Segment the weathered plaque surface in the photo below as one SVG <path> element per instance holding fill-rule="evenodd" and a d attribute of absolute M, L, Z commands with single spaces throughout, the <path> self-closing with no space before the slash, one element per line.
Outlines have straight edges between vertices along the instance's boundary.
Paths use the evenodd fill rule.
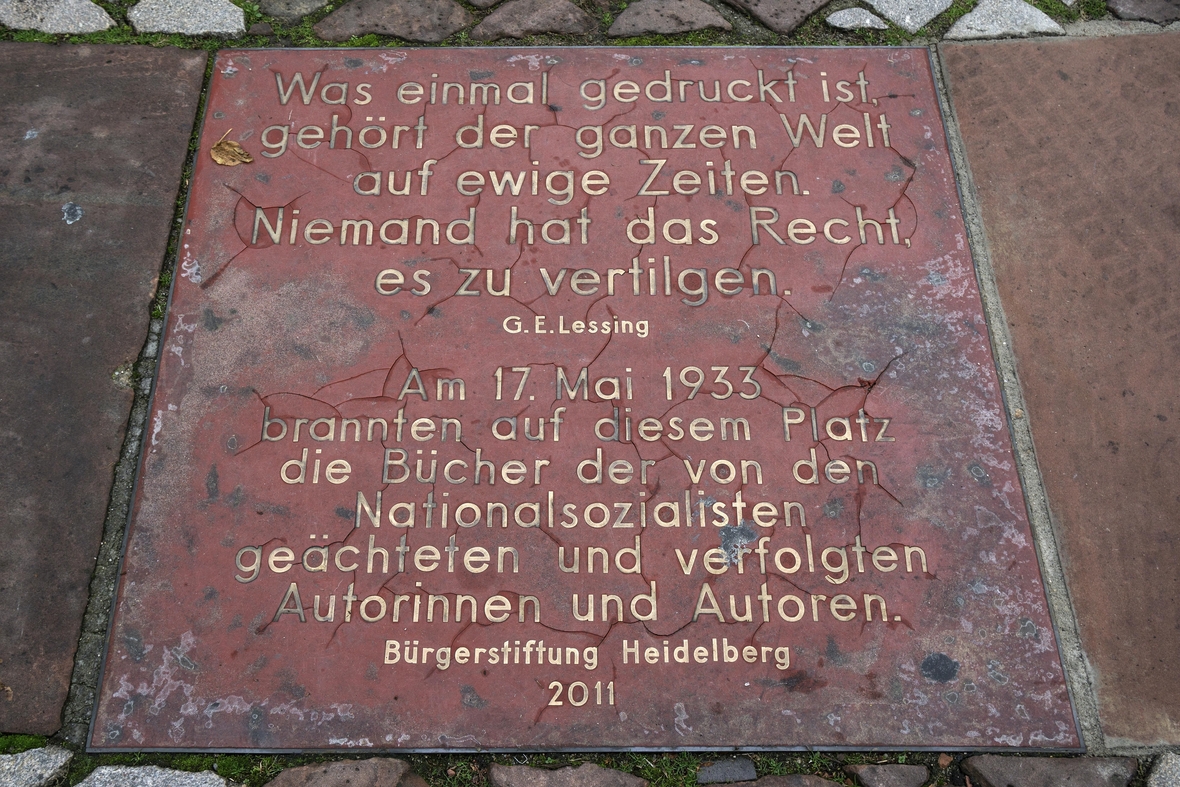
<path fill-rule="evenodd" d="M 925 50 L 593 49 L 394 50 L 294 52 L 226 51 L 217 59 L 92 745 L 98 748 L 500 748 L 896 746 L 1077 748 L 1078 738 L 1038 571 Z M 254 163 L 222 167 L 209 154 L 218 140 L 239 141 Z"/>

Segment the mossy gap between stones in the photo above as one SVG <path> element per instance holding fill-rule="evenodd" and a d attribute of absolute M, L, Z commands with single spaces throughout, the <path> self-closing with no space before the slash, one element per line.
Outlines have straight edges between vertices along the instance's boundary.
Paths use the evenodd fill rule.
<path fill-rule="evenodd" d="M 314 26 L 345 3 L 335 0 L 299 19 L 289 23 L 263 13 L 256 2 L 233 0 L 244 12 L 246 28 L 261 21 L 271 26 L 272 34 L 246 34 L 235 36 L 193 36 L 159 33 L 135 33 L 126 14 L 138 0 L 94 0 L 117 22 L 115 27 L 95 33 L 76 35 L 58 35 L 0 27 L 0 40 L 85 44 L 135 44 L 216 50 L 221 48 L 314 47 L 498 46 L 577 46 L 598 45 L 621 46 L 864 46 L 921 45 L 941 38 L 952 24 L 975 7 L 977 0 L 957 0 L 943 13 L 913 35 L 891 24 L 887 30 L 838 30 L 824 21 L 829 14 L 852 7 L 872 8 L 859 0 L 833 0 L 820 8 L 788 35 L 773 32 L 744 12 L 719 0 L 704 0 L 734 27 L 732 31 L 706 30 L 664 35 L 653 34 L 620 38 L 607 37 L 606 31 L 631 0 L 570 0 L 598 22 L 598 29 L 584 35 L 543 34 L 481 42 L 470 38 L 470 30 L 504 3 L 483 9 L 458 1 L 472 16 L 472 24 L 435 44 L 414 43 L 389 35 L 367 34 L 336 42 L 324 40 L 314 32 Z M 1111 18 L 1104 0 L 1079 0 L 1071 7 L 1060 0 L 1027 0 L 1059 23 Z"/>

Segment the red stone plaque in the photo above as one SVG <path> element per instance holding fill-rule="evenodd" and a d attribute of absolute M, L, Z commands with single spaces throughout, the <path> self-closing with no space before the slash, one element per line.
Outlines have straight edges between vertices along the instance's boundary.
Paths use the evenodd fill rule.
<path fill-rule="evenodd" d="M 231 51 L 217 57 L 92 745 L 97 748 L 374 749 L 815 747 L 1079 747 L 1079 742 L 1038 569 L 925 49 L 660 49 Z M 241 143 L 254 163 L 219 166 L 209 152 L 221 138 Z"/>

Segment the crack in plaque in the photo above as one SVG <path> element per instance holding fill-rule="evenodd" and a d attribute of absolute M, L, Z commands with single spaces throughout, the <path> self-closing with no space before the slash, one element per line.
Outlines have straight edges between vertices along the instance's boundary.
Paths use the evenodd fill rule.
<path fill-rule="evenodd" d="M 239 196 L 239 200 L 235 204 L 232 220 L 239 240 L 243 243 L 243 247 L 209 276 L 200 280 L 198 285 L 201 289 L 205 289 L 212 285 L 229 266 L 242 254 L 254 248 L 237 230 L 237 218 L 238 208 L 243 202 L 253 210 L 258 210 L 260 207 L 247 198 L 242 192 L 223 182 L 222 185 Z M 285 209 L 290 208 L 300 199 L 311 192 L 304 192 L 283 205 L 273 209 Z M 265 211 L 273 208 L 260 208 Z M 267 246 L 260 246 L 259 248 L 270 248 Z"/>

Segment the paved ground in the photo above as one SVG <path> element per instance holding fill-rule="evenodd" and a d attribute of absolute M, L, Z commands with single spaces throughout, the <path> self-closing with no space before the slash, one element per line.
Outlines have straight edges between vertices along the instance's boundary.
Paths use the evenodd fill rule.
<path fill-rule="evenodd" d="M 1124 17 L 1151 17 L 1147 35 L 939 45 L 953 121 L 972 180 L 961 173 L 969 213 L 977 197 L 976 247 L 985 291 L 994 293 L 992 324 L 1014 421 L 1037 536 L 1079 715 L 1091 753 L 1154 752 L 1180 746 L 1180 679 L 1174 657 L 1180 638 L 1177 608 L 1175 459 L 1177 320 L 1170 266 L 1180 252 L 1180 161 L 1174 136 L 1180 117 L 1180 32 L 1159 32 L 1180 17 L 1175 0 L 1111 6 Z M 126 499 L 111 480 L 134 464 L 132 455 L 118 465 L 125 429 L 143 430 L 142 411 L 132 415 L 131 368 L 151 375 L 150 303 L 162 264 L 201 83 L 203 56 L 177 51 L 94 46 L 57 48 L 0 41 L 0 238 L 3 269 L 0 402 L 9 439 L 0 446 L 4 503 L 0 565 L 0 692 L 0 731 L 48 734 L 60 729 L 87 589 L 110 500 L 108 548 L 117 548 Z M 0 1 L 0 23 L 43 30 L 95 16 L 89 9 Z M 325 21 L 329 11 L 287 0 L 288 10 L 270 4 L 265 25 Z M 95 665 L 82 664 L 64 722 L 84 729 L 90 706 L 85 684 Z M 1067 28 L 1072 34 L 1125 31 L 1129 24 L 1110 19 Z M 89 654 L 105 626 L 102 597 L 91 605 Z M 726 7 L 719 14 L 739 31 L 766 21 Z M 491 18 L 482 8 L 468 12 L 445 38 Z M 906 21 L 875 2 L 872 8 L 898 26 Z M 126 9 L 109 6 L 112 21 L 126 25 Z M 130 94 L 147 115 L 125 111 Z M 1031 18 L 1019 5 L 1009 18 Z"/>
<path fill-rule="evenodd" d="M 5 238 L 3 256 L 4 285 L 0 292 L 0 411 L 5 437 L 0 453 L 0 538 L 7 547 L 0 553 L 0 679 L 12 694 L 0 704 L 0 730 L 50 734 L 59 728 L 116 463 L 132 399 L 131 368 L 145 343 L 149 311 L 166 246 L 204 68 L 205 53 L 121 47 L 52 47 L 9 43 L 0 47 L 0 137 L 7 141 L 0 150 L 0 237 Z M 93 635 L 106 630 L 100 621 Z"/>
<path fill-rule="evenodd" d="M 1065 568 L 1105 740 L 1109 746 L 1180 745 L 1180 665 L 1175 656 L 1180 637 L 1180 619 L 1174 611 L 1180 598 L 1180 500 L 1173 481 L 1180 470 L 1178 408 L 1171 380 L 1180 361 L 1180 303 L 1174 277 L 1180 242 L 1180 184 L 1166 173 L 1180 171 L 1180 150 L 1170 138 L 1180 119 L 1180 35 L 1158 39 L 1135 36 L 1086 41 L 1057 41 L 944 47 L 951 92 L 980 202 L 988 246 L 1015 353 L 1033 437 Z"/>

